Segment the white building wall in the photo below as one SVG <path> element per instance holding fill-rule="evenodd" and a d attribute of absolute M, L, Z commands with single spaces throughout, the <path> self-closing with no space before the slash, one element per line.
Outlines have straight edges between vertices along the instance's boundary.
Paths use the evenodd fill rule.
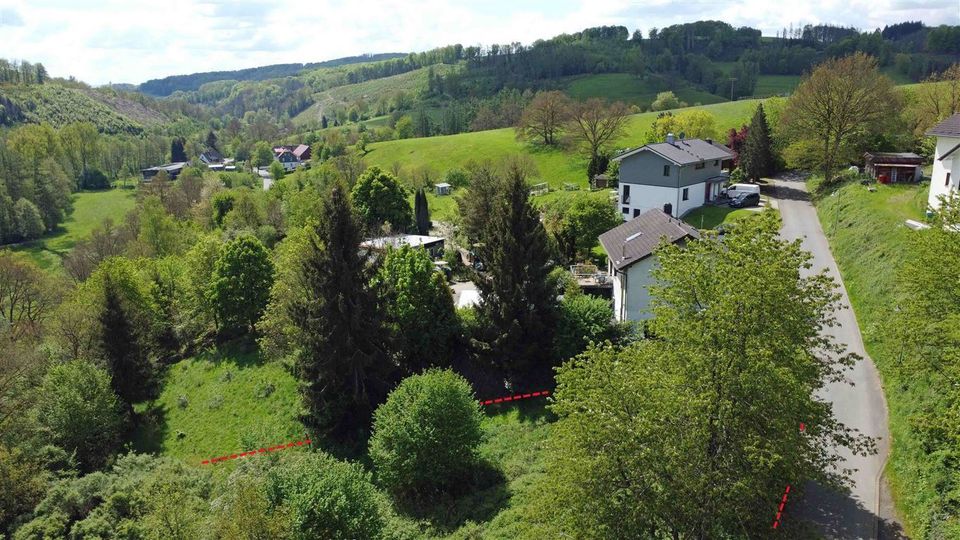
<path fill-rule="evenodd" d="M 665 204 L 670 203 L 676 216 L 680 216 L 693 209 L 704 205 L 706 193 L 706 183 L 695 184 L 679 188 L 621 183 L 618 187 L 619 210 L 626 221 L 650 209 L 662 210 Z M 630 193 L 629 202 L 625 202 L 624 194 L 626 186 L 629 186 Z M 683 190 L 687 189 L 687 200 L 683 200 Z"/>
<path fill-rule="evenodd" d="M 940 206 L 939 196 L 947 196 L 949 192 L 957 190 L 960 179 L 960 150 L 956 151 L 944 160 L 940 161 L 940 156 L 951 150 L 960 142 L 960 138 L 946 137 L 938 137 L 933 165 L 928 203 L 931 208 L 935 210 Z M 947 173 L 950 173 L 949 183 L 947 179 Z"/>
<path fill-rule="evenodd" d="M 613 272 L 613 288 L 614 316 L 617 321 L 640 321 L 652 318 L 652 314 L 648 312 L 650 305 L 650 298 L 649 287 L 654 281 L 651 271 L 656 264 L 656 256 L 650 256 L 630 266 L 623 272 Z"/>

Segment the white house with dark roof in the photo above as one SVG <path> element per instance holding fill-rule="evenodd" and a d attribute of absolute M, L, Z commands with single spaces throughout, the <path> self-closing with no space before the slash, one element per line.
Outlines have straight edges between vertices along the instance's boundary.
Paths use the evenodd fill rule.
<path fill-rule="evenodd" d="M 723 162 L 734 157 L 729 149 L 708 139 L 676 139 L 671 133 L 665 142 L 648 144 L 624 153 L 614 158 L 620 165 L 618 193 L 618 208 L 626 221 L 651 209 L 659 209 L 677 218 L 717 198 L 722 185 L 728 181 L 728 176 L 722 172 Z"/>
<path fill-rule="evenodd" d="M 928 205 L 935 210 L 940 207 L 940 196 L 947 196 L 958 189 L 958 182 L 960 182 L 960 113 L 957 113 L 942 121 L 926 132 L 927 135 L 936 136 L 937 140 L 931 177 L 931 182 L 928 200 Z"/>
<path fill-rule="evenodd" d="M 688 240 L 699 238 L 699 233 L 697 229 L 676 218 L 672 217 L 658 209 L 651 209 L 624 223 L 600 235 L 599 240 L 608 258 L 608 272 L 613 285 L 614 318 L 618 321 L 639 321 L 651 318 L 649 286 L 654 282 L 651 272 L 656 263 L 655 250 L 663 239 L 674 244 L 685 244 Z"/>

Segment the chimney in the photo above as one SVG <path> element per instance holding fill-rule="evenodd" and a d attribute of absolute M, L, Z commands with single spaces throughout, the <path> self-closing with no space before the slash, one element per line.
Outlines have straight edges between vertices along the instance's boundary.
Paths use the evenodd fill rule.
<path fill-rule="evenodd" d="M 675 141 L 674 134 L 672 133 L 668 133 L 667 136 L 666 141 L 667 143 L 672 145 Z"/>

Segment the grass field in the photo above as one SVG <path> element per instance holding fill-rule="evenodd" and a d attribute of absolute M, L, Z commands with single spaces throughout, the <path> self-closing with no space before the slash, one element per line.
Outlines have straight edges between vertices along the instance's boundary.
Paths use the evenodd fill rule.
<path fill-rule="evenodd" d="M 134 435 L 134 449 L 171 456 L 197 466 L 205 459 L 302 439 L 305 431 L 298 419 L 300 403 L 296 380 L 279 363 L 264 363 L 255 351 L 226 349 L 177 362 L 166 370 L 161 395 L 153 402 L 140 404 L 135 408 L 144 420 Z M 481 532 L 504 538 L 510 537 L 509 531 L 517 522 L 510 509 L 530 490 L 532 479 L 542 472 L 543 446 L 549 432 L 552 418 L 543 399 L 532 399 L 522 403 L 488 407 L 482 423 L 483 438 L 478 451 L 483 464 L 483 484 L 456 499 L 448 500 L 414 514 L 398 509 L 400 515 L 409 520 L 427 537 L 469 538 Z M 216 465 L 217 475 L 234 470 L 236 460 Z M 369 468 L 369 462 L 361 455 L 354 458 Z M 328 449 L 323 440 L 316 440 L 315 447 Z"/>
<path fill-rule="evenodd" d="M 799 84 L 801 77 L 796 75 L 760 75 L 757 80 L 753 95 L 758 96 L 765 96 L 787 94 L 791 93 Z"/>
<path fill-rule="evenodd" d="M 622 101 L 629 104 L 648 107 L 655 100 L 657 93 L 670 90 L 681 100 L 691 105 L 698 104 L 712 104 L 727 101 L 725 98 L 703 91 L 683 82 L 671 82 L 658 75 L 648 75 L 644 77 L 623 73 L 602 74 L 579 76 L 569 79 L 565 86 L 566 92 L 575 99 L 582 99 L 596 97 Z"/>
<path fill-rule="evenodd" d="M 946 466 L 920 446 L 911 426 L 911 417 L 936 410 L 949 415 L 941 406 L 942 396 L 933 395 L 930 385 L 917 373 L 903 374 L 897 367 L 902 349 L 888 326 L 900 294 L 896 274 L 907 256 L 906 248 L 912 232 L 903 225 L 905 219 L 923 220 L 928 184 L 877 186 L 877 192 L 870 192 L 858 184 L 851 184 L 817 201 L 819 218 L 828 237 L 860 325 L 867 350 L 881 373 L 888 405 L 892 451 L 886 471 L 908 535 L 914 538 L 929 537 L 930 527 L 940 519 L 934 512 L 940 501 L 936 486 L 944 476 L 950 474 Z"/>
<path fill-rule="evenodd" d="M 305 432 L 298 418 L 300 404 L 296 388 L 296 380 L 279 363 L 263 363 L 256 352 L 246 352 L 228 349 L 187 359 L 172 365 L 166 371 L 160 396 L 153 404 L 139 404 L 138 408 L 148 419 L 135 435 L 135 446 L 138 450 L 158 452 L 198 465 L 204 459 L 302 439 Z"/>
<path fill-rule="evenodd" d="M 14 250 L 26 252 L 44 269 L 58 269 L 62 258 L 79 240 L 84 239 L 107 218 L 117 222 L 121 221 L 128 211 L 135 207 L 135 190 L 119 189 L 80 192 L 73 195 L 73 210 L 57 231 L 50 235 L 35 241 L 18 245 Z"/>

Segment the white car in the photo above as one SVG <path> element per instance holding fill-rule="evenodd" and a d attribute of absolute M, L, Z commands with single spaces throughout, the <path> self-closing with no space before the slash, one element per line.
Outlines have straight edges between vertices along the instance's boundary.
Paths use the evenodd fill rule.
<path fill-rule="evenodd" d="M 729 186 L 722 192 L 731 199 L 736 199 L 739 195 L 749 193 L 760 194 L 760 186 L 755 184 L 736 183 Z"/>

